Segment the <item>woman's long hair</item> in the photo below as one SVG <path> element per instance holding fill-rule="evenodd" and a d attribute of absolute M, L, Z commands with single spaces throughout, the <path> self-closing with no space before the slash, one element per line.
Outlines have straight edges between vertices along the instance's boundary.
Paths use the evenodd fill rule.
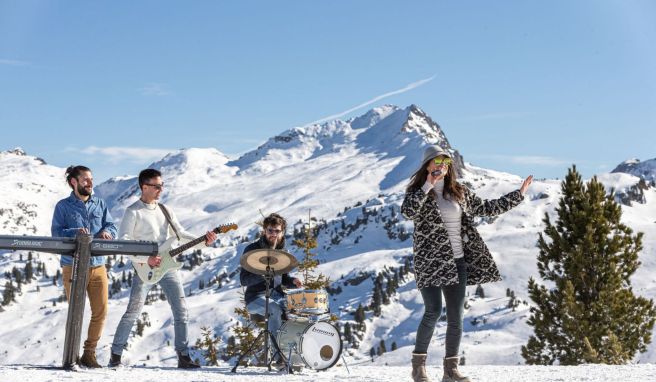
<path fill-rule="evenodd" d="M 444 178 L 444 184 L 443 195 L 445 198 L 449 197 L 453 200 L 462 201 L 464 197 L 464 186 L 463 186 L 457 182 L 457 172 L 455 168 L 455 162 L 453 162 L 448 166 L 447 173 Z M 406 189 L 406 193 L 420 188 L 426 183 L 428 173 L 427 168 L 429 164 L 434 158 L 431 159 L 423 163 L 419 169 L 411 176 L 409 184 Z M 434 193 L 430 193 L 429 197 L 434 197 Z"/>

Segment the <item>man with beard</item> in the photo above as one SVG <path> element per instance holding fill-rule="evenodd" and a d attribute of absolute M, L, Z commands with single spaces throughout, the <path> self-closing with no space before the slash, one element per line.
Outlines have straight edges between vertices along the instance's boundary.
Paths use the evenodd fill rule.
<path fill-rule="evenodd" d="M 69 167 L 66 171 L 66 181 L 72 189 L 71 195 L 59 201 L 55 208 L 51 228 L 52 237 L 74 237 L 79 233 L 90 234 L 99 239 L 111 240 L 115 238 L 117 230 L 112 218 L 104 201 L 96 196 L 92 195 L 93 181 L 91 170 L 83 165 Z M 91 256 L 87 290 L 91 311 L 91 318 L 89 324 L 87 338 L 84 343 L 84 351 L 79 363 L 83 366 L 91 368 L 99 368 L 95 353 L 96 347 L 102 333 L 107 312 L 108 298 L 108 282 L 104 256 Z M 70 297 L 73 256 L 61 256 L 60 263 L 62 267 L 63 281 L 67 299 Z"/>
<path fill-rule="evenodd" d="M 299 279 L 290 277 L 287 273 L 280 276 L 275 276 L 271 281 L 269 285 L 271 292 L 269 303 L 269 319 L 268 323 L 269 329 L 275 337 L 282 324 L 282 315 L 286 297 L 282 287 L 301 287 L 302 283 Z M 242 256 L 251 251 L 259 249 L 271 248 L 276 249 L 283 249 L 285 245 L 285 237 L 286 222 L 284 218 L 276 213 L 272 213 L 265 218 L 263 222 L 263 228 L 260 239 L 250 244 L 245 248 Z M 265 295 L 266 285 L 264 277 L 250 272 L 242 268 L 240 272 L 240 282 L 242 286 L 247 286 L 244 297 L 247 309 L 250 314 L 258 314 L 264 317 L 266 308 Z"/>
<path fill-rule="evenodd" d="M 196 236 L 184 230 L 170 207 L 158 203 L 164 186 L 160 171 L 153 169 L 146 169 L 140 172 L 138 179 L 141 194 L 141 198 L 127 208 L 121 222 L 119 236 L 120 240 L 139 240 L 154 241 L 161 245 L 171 237 L 178 236 L 179 240 L 194 240 Z M 188 314 L 183 287 L 177 269 L 170 269 L 157 283 L 165 294 L 173 315 L 174 335 L 174 345 L 178 360 L 178 368 L 189 369 L 197 368 L 201 366 L 190 358 L 188 347 Z M 123 351 L 126 347 L 131 330 L 144 305 L 147 294 L 152 285 L 147 285 L 138 277 L 133 277 L 130 297 L 126 310 L 117 327 L 111 349 L 109 367 L 120 367 Z M 162 260 L 161 256 L 140 257 L 134 256 L 130 258 L 133 264 L 147 264 L 152 268 L 159 266 Z M 205 235 L 205 245 L 209 247 L 216 239 L 216 234 L 209 230 Z M 203 246 L 202 242 L 197 246 Z"/>

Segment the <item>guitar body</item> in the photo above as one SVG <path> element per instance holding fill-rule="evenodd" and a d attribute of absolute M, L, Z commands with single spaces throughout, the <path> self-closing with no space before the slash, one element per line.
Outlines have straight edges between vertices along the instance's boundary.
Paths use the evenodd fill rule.
<path fill-rule="evenodd" d="M 146 263 L 132 263 L 137 274 L 144 284 L 151 285 L 159 282 L 166 273 L 171 270 L 177 270 L 183 267 L 183 263 L 176 261 L 175 257 L 170 255 L 169 251 L 173 248 L 173 244 L 177 241 L 177 238 L 173 237 L 160 246 L 158 256 L 161 256 L 161 262 L 159 266 L 152 268 Z"/>
<path fill-rule="evenodd" d="M 170 238 L 159 247 L 158 255 L 161 259 L 160 265 L 154 268 L 146 263 L 132 263 L 138 277 L 147 285 L 151 285 L 159 282 L 166 273 L 172 270 L 177 270 L 182 268 L 183 264 L 175 260 L 176 256 L 193 247 L 205 241 L 205 234 L 197 238 L 192 240 L 173 249 L 173 244 L 177 241 L 177 237 Z M 217 234 L 224 233 L 238 228 L 237 224 L 227 224 L 216 227 L 212 231 Z"/>

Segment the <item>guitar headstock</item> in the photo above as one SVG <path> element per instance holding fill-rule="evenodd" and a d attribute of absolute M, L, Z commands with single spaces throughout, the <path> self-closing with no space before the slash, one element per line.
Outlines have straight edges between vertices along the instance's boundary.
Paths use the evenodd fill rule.
<path fill-rule="evenodd" d="M 232 230 L 236 230 L 238 227 L 238 225 L 234 223 L 229 223 L 231 224 L 226 224 L 218 226 L 212 230 L 214 231 L 212 232 L 219 234 L 228 232 Z"/>

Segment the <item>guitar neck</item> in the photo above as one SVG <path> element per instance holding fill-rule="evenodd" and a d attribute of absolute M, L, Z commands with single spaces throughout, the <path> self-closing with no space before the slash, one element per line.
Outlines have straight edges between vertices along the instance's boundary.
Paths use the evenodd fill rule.
<path fill-rule="evenodd" d="M 205 234 L 181 246 L 171 250 L 168 252 L 171 257 L 175 257 L 188 249 L 193 247 L 200 243 L 206 240 Z M 217 234 L 221 233 L 225 233 L 231 230 L 237 229 L 238 227 L 236 224 L 232 223 L 230 224 L 222 225 L 215 228 L 211 231 Z"/>
<path fill-rule="evenodd" d="M 170 251 L 169 250 L 170 257 L 174 257 L 180 254 L 188 249 L 193 247 L 198 244 L 205 241 L 205 235 L 203 235 L 185 244 Z"/>

